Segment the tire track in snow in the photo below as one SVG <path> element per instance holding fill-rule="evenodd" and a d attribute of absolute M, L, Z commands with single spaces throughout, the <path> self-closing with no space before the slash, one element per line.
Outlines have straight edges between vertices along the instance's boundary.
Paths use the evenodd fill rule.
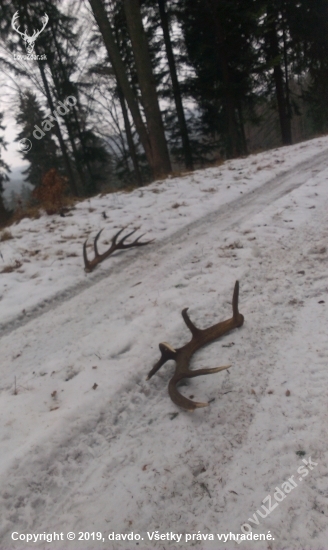
<path fill-rule="evenodd" d="M 60 530 L 66 517 L 72 517 L 72 530 L 80 530 L 82 525 L 87 525 L 86 502 L 99 522 L 96 530 L 105 529 L 107 519 L 117 532 L 129 529 L 126 522 L 131 516 L 139 531 L 157 529 L 183 531 L 183 525 L 194 531 L 198 530 L 197 518 L 207 518 L 212 533 L 216 524 L 221 531 L 227 531 L 219 520 L 226 507 L 225 481 L 229 475 L 232 459 L 237 449 L 241 449 L 259 402 L 244 391 L 256 381 L 256 391 L 259 396 L 266 388 L 276 361 L 275 350 L 266 351 L 273 343 L 288 339 L 296 321 L 298 305 L 289 305 L 281 299 L 281 293 L 298 292 L 301 299 L 308 289 L 293 289 L 291 282 L 283 279 L 287 254 L 272 239 L 270 253 L 244 266 L 242 297 L 247 296 L 246 310 L 242 309 L 246 319 L 245 330 L 234 337 L 241 344 L 231 349 L 231 362 L 238 366 L 238 377 L 219 379 L 217 389 L 222 385 L 222 396 L 205 409 L 192 416 L 182 413 L 168 425 L 167 416 L 173 412 L 171 403 L 166 396 L 166 388 L 171 369 L 164 371 L 150 384 L 145 384 L 139 374 L 129 380 L 103 411 L 94 411 L 93 416 L 75 425 L 69 434 L 54 446 L 50 455 L 44 460 L 42 450 L 30 450 L 15 470 L 10 494 L 6 497 L 8 510 L 14 509 L 17 502 L 29 502 L 35 488 L 38 497 L 33 498 L 33 510 L 16 512 L 21 527 L 49 531 L 48 517 L 56 518 L 51 529 Z M 222 209 L 220 220 L 217 212 L 188 226 L 189 235 L 199 236 L 200 232 L 215 221 L 215 229 L 219 231 L 238 225 L 241 212 L 233 212 L 232 218 Z M 288 245 L 291 250 L 298 250 L 307 239 L 307 227 L 300 232 L 294 232 Z M 124 509 L 126 495 L 131 491 L 129 476 L 136 463 L 139 471 L 133 480 L 133 495 L 140 499 L 137 508 L 131 499 Z M 171 259 L 162 242 L 155 252 L 170 258 L 163 269 L 169 274 L 179 252 L 175 250 Z M 149 436 L 153 431 L 161 434 L 163 445 L 153 450 Z M 258 204 L 253 205 L 251 196 L 247 198 L 243 220 L 250 216 L 250 208 L 258 211 Z M 305 265 L 298 265 L 300 259 L 295 256 L 287 265 L 291 273 Z M 272 264 L 283 283 L 277 296 L 277 282 L 272 279 Z M 36 470 L 34 460 L 40 464 L 37 485 L 30 484 Z M 180 237 L 175 236 L 175 246 L 185 239 L 185 231 L 180 231 Z M 216 482 L 209 488 L 211 496 L 205 490 L 208 477 Z M 266 315 L 267 307 L 272 308 L 272 302 L 276 309 L 271 318 Z M 300 185 L 299 181 L 290 181 L 288 185 L 294 189 Z M 261 296 L 263 282 L 268 280 L 266 294 Z M 209 355 L 218 353 L 214 346 L 205 351 Z M 181 508 L 181 516 L 177 526 L 176 509 Z M 271 204 L 262 194 L 263 206 Z M 279 196 L 288 193 L 283 184 Z M 197 391 L 201 390 L 202 380 L 197 380 Z M 149 508 L 152 512 L 147 520 L 145 510 Z M 43 518 L 42 529 L 38 522 L 39 518 Z M 275 186 L 271 193 L 279 193 Z M 142 271 L 145 266 L 141 265 L 136 268 Z"/>
<path fill-rule="evenodd" d="M 136 253 L 131 253 L 115 266 L 115 270 L 120 269 L 124 270 L 133 264 L 137 270 L 141 263 L 141 269 L 149 269 L 153 262 L 153 256 L 157 253 L 164 257 L 167 253 L 167 248 L 183 243 L 185 236 L 192 233 L 196 236 L 201 233 L 202 228 L 206 229 L 209 224 L 219 222 L 218 230 L 236 227 L 248 217 L 260 212 L 267 206 L 300 186 L 308 180 L 309 174 L 314 168 L 319 171 L 328 165 L 328 149 L 288 170 L 283 171 L 277 176 L 269 180 L 260 187 L 249 192 L 201 218 L 188 224 L 173 234 L 160 240 L 147 249 L 141 250 Z M 44 301 L 9 322 L 0 324 L 0 338 L 27 324 L 32 320 L 52 310 L 71 298 L 92 287 L 110 276 L 114 270 L 110 267 L 88 275 L 86 279 L 75 286 L 67 289 Z M 116 286 L 115 280 L 109 283 Z M 148 260 L 149 266 L 145 265 Z"/>
<path fill-rule="evenodd" d="M 274 363 L 274 356 L 267 357 L 266 364 L 262 363 L 262 372 L 258 373 L 258 365 L 264 348 L 280 337 L 290 323 L 290 318 L 276 334 L 269 330 L 272 319 L 261 325 L 261 331 L 249 332 L 248 350 L 257 349 L 257 358 L 253 356 L 247 369 L 241 362 L 241 358 L 234 349 L 232 360 L 241 370 L 240 381 L 234 378 L 233 385 L 227 381 L 222 393 L 233 390 L 238 398 L 238 403 L 231 399 L 231 395 L 222 395 L 220 402 L 212 403 L 211 408 L 197 412 L 197 416 L 181 413 L 168 432 L 166 416 L 173 413 L 172 407 L 166 395 L 167 382 L 170 375 L 168 370 L 156 379 L 150 388 L 137 377 L 124 386 L 116 397 L 101 414 L 94 411 L 93 418 L 74 426 L 67 437 L 54 447 L 50 456 L 44 459 L 41 447 L 31 451 L 21 465 L 24 475 L 20 474 L 20 468 L 15 470 L 14 491 L 7 498 L 8 511 L 15 508 L 15 501 L 33 502 L 33 514 L 28 517 L 9 516 L 27 530 L 49 531 L 48 515 L 41 526 L 37 523 L 44 515 L 45 509 L 54 519 L 51 528 L 56 531 L 61 531 L 64 520 L 73 513 L 71 530 L 81 530 L 81 525 L 86 525 L 87 518 L 83 515 L 86 501 L 90 502 L 95 517 L 99 518 L 98 530 L 104 530 L 106 526 L 102 510 L 107 511 L 109 525 L 115 525 L 116 532 L 126 532 L 125 520 L 132 516 L 134 525 L 138 525 L 138 532 L 160 528 L 161 532 L 170 529 L 181 531 L 176 525 L 175 511 L 179 502 L 182 509 L 180 525 L 188 525 L 188 517 L 216 517 L 223 512 L 226 504 L 217 494 L 224 494 L 224 482 L 209 487 L 211 498 L 206 493 L 207 475 L 225 480 L 231 466 L 231 459 L 242 444 L 257 405 L 249 403 L 249 398 L 241 393 L 241 387 L 250 386 L 256 374 L 257 385 L 264 388 Z M 159 459 L 149 444 L 149 434 L 155 430 L 161 434 L 163 444 Z M 140 499 L 140 511 L 136 512 L 132 504 L 126 506 L 122 517 L 122 500 L 129 492 Z M 258 304 L 255 299 L 252 304 L 254 317 L 260 317 L 267 304 Z M 129 472 L 138 463 L 140 472 L 136 477 L 132 490 L 129 481 Z M 151 505 L 153 518 L 145 525 L 144 508 Z M 268 273 L 269 263 L 260 268 L 259 281 Z M 38 464 L 38 479 L 31 485 L 36 460 Z M 179 457 L 181 440 L 186 451 Z M 185 502 L 188 490 L 194 501 Z M 272 258 L 281 265 L 279 253 Z M 211 460 L 215 448 L 217 465 Z M 195 519 L 193 528 L 196 532 L 199 528 Z M 149 469 L 142 471 L 142 467 L 150 463 Z M 31 488 L 38 494 L 34 498 L 31 494 Z M 162 522 L 160 526 L 156 523 L 160 517 Z M 153 485 L 159 494 L 154 494 Z M 274 282 L 270 287 L 274 293 Z M 217 519 L 220 529 L 224 528 Z"/>
<path fill-rule="evenodd" d="M 290 280 L 290 303 L 295 310 L 294 327 L 289 338 L 283 338 L 276 352 L 276 361 L 268 380 L 269 395 L 263 395 L 242 448 L 237 451 L 232 461 L 227 484 L 225 512 L 233 518 L 232 531 L 237 531 L 244 522 L 251 523 L 256 534 L 270 531 L 275 538 L 275 545 L 280 548 L 324 548 L 327 538 L 327 521 L 328 497 L 327 486 L 328 470 L 326 389 L 328 385 L 328 374 L 327 370 L 328 350 L 326 334 L 328 315 L 326 306 L 328 293 L 327 274 L 327 255 L 328 223 L 324 214 L 325 206 L 321 204 L 318 215 L 319 225 L 313 217 L 298 234 L 293 234 L 289 248 L 293 261 L 286 281 Z M 313 460 L 318 466 L 309 473 L 306 483 L 296 474 L 297 489 L 287 496 L 272 514 L 266 514 L 263 498 L 270 494 L 272 498 L 276 486 L 280 487 L 302 464 L 302 454 L 297 456 L 300 451 Z M 238 490 L 235 472 L 240 471 Z M 260 524 L 253 526 L 254 513 Z M 268 547 L 264 544 L 258 546 L 261 550 Z M 291 391 L 288 397 L 285 393 L 287 389 Z M 284 307 L 288 311 L 288 301 Z M 235 497 L 233 491 L 239 491 Z"/>

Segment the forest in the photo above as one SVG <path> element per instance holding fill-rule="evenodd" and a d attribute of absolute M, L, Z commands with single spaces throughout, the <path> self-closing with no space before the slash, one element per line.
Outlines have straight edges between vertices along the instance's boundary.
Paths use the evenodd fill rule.
<path fill-rule="evenodd" d="M 151 181 L 264 149 L 293 143 L 327 132 L 328 123 L 328 0 L 29 0 L 0 0 L 0 77 L 4 107 L 0 107 L 0 198 L 11 169 L 3 159 L 6 110 L 14 114 L 18 130 L 16 140 L 25 169 L 24 180 L 38 189 L 51 170 L 58 175 L 57 181 L 65 183 L 67 193 L 75 197 L 88 197 L 98 193 L 144 185 Z M 6 216 L 4 204 L 0 199 L 0 216 Z"/>

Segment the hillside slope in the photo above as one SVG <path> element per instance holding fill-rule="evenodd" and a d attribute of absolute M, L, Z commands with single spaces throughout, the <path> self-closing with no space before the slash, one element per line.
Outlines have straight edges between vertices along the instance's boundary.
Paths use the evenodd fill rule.
<path fill-rule="evenodd" d="M 218 548 L 217 534 L 242 533 L 241 524 L 250 524 L 254 533 L 270 533 L 275 540 L 256 542 L 256 548 L 322 548 L 327 538 L 328 491 L 327 432 L 328 343 L 327 336 L 328 138 L 227 163 L 220 167 L 160 183 L 127 195 L 100 197 L 78 206 L 71 219 L 46 218 L 12 227 L 13 239 L 1 244 L 2 255 L 14 261 L 20 253 L 21 271 L 1 275 L 2 317 L 0 397 L 0 548 L 121 549 L 137 547 L 135 542 L 108 541 L 109 533 L 139 534 L 138 548 Z M 240 310 L 246 318 L 244 326 L 201 350 L 192 361 L 195 368 L 232 364 L 228 371 L 192 380 L 181 391 L 197 400 L 210 400 L 210 406 L 190 414 L 178 409 L 167 396 L 167 385 L 173 370 L 170 362 L 147 383 L 146 375 L 159 356 L 158 342 L 167 341 L 178 348 L 190 339 L 180 313 L 185 306 L 196 324 L 204 328 L 230 316 L 234 281 L 240 280 Z M 82 272 L 80 253 L 86 222 L 94 232 L 103 221 L 101 213 L 105 208 L 109 217 L 106 238 L 127 222 L 140 225 L 157 241 L 143 249 L 114 256 L 89 276 Z M 101 541 L 43 542 L 12 541 L 11 534 L 70 532 L 101 532 Z M 265 519 L 258 514 L 264 499 L 293 475 L 296 485 Z M 182 534 L 181 540 L 151 541 L 147 532 Z M 185 534 L 213 534 L 217 542 L 186 541 Z M 310 457 L 314 465 L 304 478 L 297 471 Z M 234 541 L 220 542 L 219 548 L 240 548 Z M 255 542 L 242 542 L 242 546 L 255 548 Z M 28 251 L 41 250 L 28 258 Z"/>

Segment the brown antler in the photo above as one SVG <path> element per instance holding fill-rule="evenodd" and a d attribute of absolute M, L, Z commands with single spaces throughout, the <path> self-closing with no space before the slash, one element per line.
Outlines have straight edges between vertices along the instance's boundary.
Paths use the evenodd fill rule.
<path fill-rule="evenodd" d="M 239 281 L 236 281 L 234 289 L 232 304 L 233 314 L 231 319 L 218 323 L 206 329 L 200 329 L 195 326 L 190 319 L 187 313 L 188 307 L 181 312 L 185 323 L 192 333 L 192 340 L 181 348 L 175 349 L 165 342 L 160 344 L 161 357 L 148 374 L 147 381 L 160 369 L 160 367 L 169 360 L 174 360 L 176 364 L 175 372 L 169 383 L 168 389 L 170 397 L 175 404 L 187 410 L 192 412 L 197 408 L 208 406 L 209 403 L 195 402 L 181 395 L 177 389 L 177 384 L 184 378 L 190 378 L 202 375 L 215 373 L 230 367 L 231 365 L 214 368 L 206 368 L 195 370 L 190 370 L 189 363 L 193 354 L 200 348 L 218 338 L 233 329 L 242 326 L 244 321 L 244 316 L 238 312 Z"/>
<path fill-rule="evenodd" d="M 123 243 L 126 239 L 136 232 L 136 229 L 129 233 L 119 241 L 117 243 L 117 239 L 122 232 L 125 228 L 124 226 L 119 232 L 114 235 L 111 246 L 105 253 L 99 255 L 97 244 L 97 242 L 103 230 L 99 231 L 94 240 L 94 248 L 95 258 L 91 261 L 88 260 L 86 248 L 87 244 L 87 239 L 83 246 L 83 255 L 85 267 L 85 272 L 91 272 L 97 265 L 108 257 L 112 254 L 117 250 L 126 249 L 139 246 L 143 246 L 151 243 L 154 240 L 150 240 L 145 242 L 138 242 L 142 237 L 144 235 L 140 235 L 134 242 L 127 244 Z"/>

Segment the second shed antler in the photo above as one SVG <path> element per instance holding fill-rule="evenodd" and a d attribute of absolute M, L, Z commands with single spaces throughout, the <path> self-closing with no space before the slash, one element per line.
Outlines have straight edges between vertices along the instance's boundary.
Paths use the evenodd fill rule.
<path fill-rule="evenodd" d="M 83 248 L 83 255 L 85 267 L 85 272 L 90 272 L 100 263 L 112 254 L 117 250 L 127 249 L 133 247 L 144 246 L 153 242 L 153 240 L 143 242 L 139 242 L 143 235 L 141 235 L 131 243 L 125 244 L 126 239 L 135 233 L 138 230 L 136 229 L 132 231 L 122 238 L 117 242 L 119 235 L 124 231 L 125 227 L 124 227 L 114 235 L 112 239 L 110 248 L 105 252 L 99 255 L 97 243 L 100 236 L 103 230 L 99 231 L 94 240 L 94 251 L 95 255 L 94 259 L 90 261 L 88 260 L 86 248 L 87 244 L 87 239 L 84 243 Z"/>
<path fill-rule="evenodd" d="M 225 334 L 231 330 L 242 326 L 244 321 L 244 316 L 238 312 L 239 281 L 236 281 L 234 289 L 232 304 L 233 314 L 232 318 L 214 325 L 206 329 L 200 329 L 195 326 L 190 319 L 187 313 L 188 307 L 182 311 L 182 318 L 192 334 L 191 340 L 181 348 L 175 349 L 165 342 L 159 344 L 161 354 L 161 358 L 154 366 L 149 373 L 147 379 L 148 380 L 169 360 L 174 360 L 176 364 L 175 372 L 169 383 L 168 389 L 170 397 L 174 403 L 188 411 L 192 412 L 197 408 L 208 406 L 209 403 L 195 402 L 185 397 L 178 392 L 177 385 L 182 379 L 215 373 L 230 367 L 231 365 L 214 368 L 206 368 L 195 370 L 190 370 L 189 363 L 193 355 L 198 349 Z"/>

